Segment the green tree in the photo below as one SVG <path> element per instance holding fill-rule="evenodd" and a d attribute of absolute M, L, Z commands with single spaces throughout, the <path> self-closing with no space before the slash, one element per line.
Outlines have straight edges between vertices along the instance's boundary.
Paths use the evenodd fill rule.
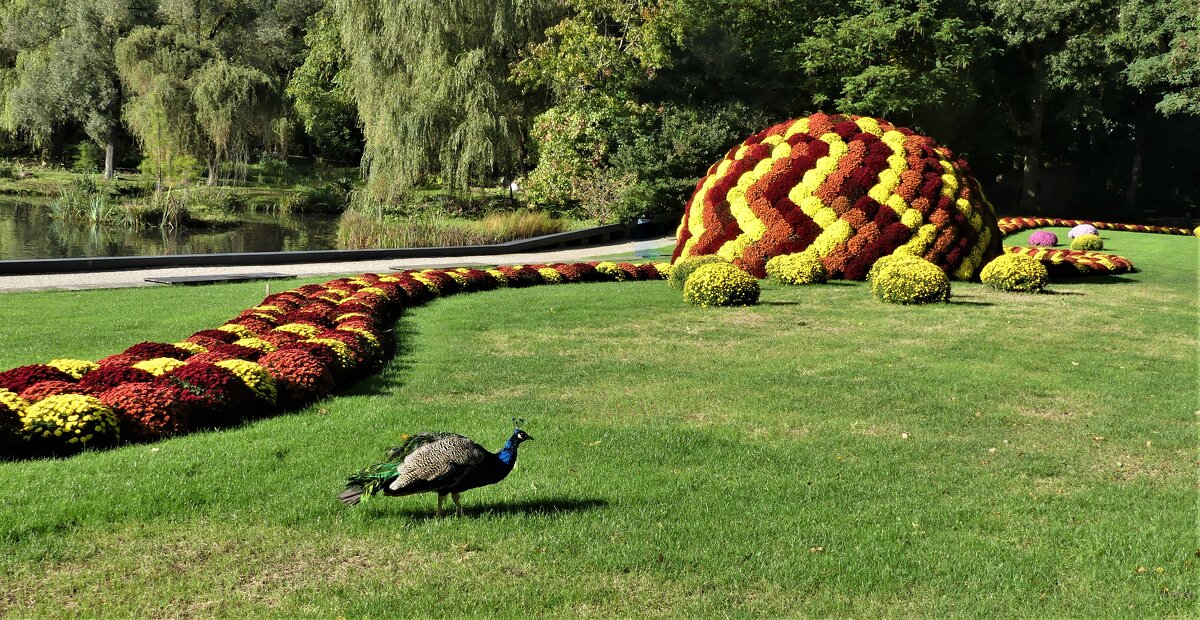
<path fill-rule="evenodd" d="M 17 60 L 11 74 L 6 104 L 8 127 L 25 132 L 35 144 L 44 143 L 57 127 L 67 123 L 77 123 L 89 138 L 105 149 L 105 178 L 111 178 L 114 167 L 115 143 L 118 132 L 123 95 L 112 53 L 114 43 L 136 24 L 149 18 L 149 5 L 141 0 L 109 0 L 94 2 L 77 0 L 69 2 L 11 2 L 2 13 L 3 40 L 16 51 Z"/>
<path fill-rule="evenodd" d="M 358 130 L 357 110 L 349 85 L 350 79 L 345 70 L 347 63 L 338 26 L 331 11 L 327 8 L 311 17 L 304 39 L 308 49 L 303 62 L 292 74 L 286 92 L 294 104 L 296 113 L 321 155 L 339 160 L 347 160 L 361 156 L 362 135 Z"/>
<path fill-rule="evenodd" d="M 489 174 L 513 170 L 521 164 L 529 117 L 525 102 L 509 79 L 509 66 L 520 49 L 540 33 L 548 0 L 451 0 L 417 0 L 401 3 L 379 0 L 333 0 L 331 4 L 340 29 L 347 62 L 345 69 L 365 138 L 363 162 L 373 195 L 388 201 L 412 186 L 439 175 L 449 184 L 458 188 Z"/>

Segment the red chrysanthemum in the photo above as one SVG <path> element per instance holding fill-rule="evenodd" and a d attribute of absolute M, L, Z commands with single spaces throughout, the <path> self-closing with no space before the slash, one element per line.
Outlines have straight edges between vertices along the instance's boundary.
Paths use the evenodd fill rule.
<path fill-rule="evenodd" d="M 172 385 L 145 382 L 147 383 L 126 383 L 101 393 L 98 398 L 112 409 L 122 423 L 122 436 L 150 439 L 189 431 L 188 417 L 190 408 L 182 390 Z"/>
<path fill-rule="evenodd" d="M 42 381 L 64 381 L 73 382 L 74 378 L 59 369 L 43 364 L 34 364 L 11 369 L 0 373 L 0 387 L 19 394 L 27 388 Z"/>
<path fill-rule="evenodd" d="M 156 383 L 180 389 L 180 398 L 192 408 L 191 418 L 195 427 L 210 426 L 224 426 L 235 422 L 248 415 L 247 408 L 253 400 L 253 396 L 246 384 L 230 371 L 207 362 L 193 361 L 157 379 Z"/>
<path fill-rule="evenodd" d="M 261 357 L 264 352 L 254 348 L 236 344 L 222 344 L 209 349 L 207 352 L 195 355 L 188 361 L 193 361 L 209 363 L 230 359 L 240 359 L 250 361 L 255 361 Z"/>
<path fill-rule="evenodd" d="M 192 337 L 204 337 L 210 339 L 214 339 L 223 343 L 230 343 L 240 338 L 238 335 L 224 330 L 214 329 L 205 329 L 194 333 Z M 204 345 L 201 341 L 197 343 Z M 189 336 L 189 341 L 192 341 Z"/>
<path fill-rule="evenodd" d="M 76 381 L 50 380 L 47 381 L 41 381 L 28 387 L 19 394 L 21 398 L 32 403 L 43 399 L 49 396 L 72 393 L 86 393 Z"/>
<path fill-rule="evenodd" d="M 79 382 L 80 389 L 95 395 L 124 383 L 131 382 L 149 382 L 155 379 L 154 375 L 147 371 L 128 366 L 112 365 L 101 365 L 101 367 L 84 375 Z"/>
<path fill-rule="evenodd" d="M 155 342 L 141 342 L 126 349 L 123 353 L 138 361 L 142 361 L 157 358 L 171 358 L 183 360 L 192 355 L 190 351 L 183 349 L 172 344 Z"/>
<path fill-rule="evenodd" d="M 575 283 L 584 282 L 595 282 L 601 279 L 593 264 L 585 263 L 564 264 L 560 263 L 552 266 L 555 269 L 569 282 Z"/>
<path fill-rule="evenodd" d="M 275 379 L 281 406 L 299 406 L 327 395 L 334 390 L 334 382 L 330 367 L 313 354 L 299 349 L 284 349 L 267 354 L 258 362 Z"/>

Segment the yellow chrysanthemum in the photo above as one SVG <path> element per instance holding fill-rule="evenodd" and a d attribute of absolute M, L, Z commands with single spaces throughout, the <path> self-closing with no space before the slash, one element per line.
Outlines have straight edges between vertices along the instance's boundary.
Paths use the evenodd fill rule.
<path fill-rule="evenodd" d="M 234 323 L 228 323 L 218 327 L 217 329 L 238 335 L 239 337 L 248 338 L 256 336 L 255 332 L 242 325 Z"/>
<path fill-rule="evenodd" d="M 234 341 L 233 344 L 251 348 L 268 353 L 277 350 L 278 347 L 270 342 L 256 337 L 247 337 Z"/>
<path fill-rule="evenodd" d="M 46 364 L 55 368 L 71 376 L 77 380 L 87 373 L 99 367 L 97 363 L 88 360 L 68 359 L 53 359 Z"/>
<path fill-rule="evenodd" d="M 217 362 L 215 364 L 230 371 L 236 376 L 259 398 L 273 405 L 277 400 L 277 388 L 274 378 L 259 364 L 245 360 L 231 359 Z"/>
<path fill-rule="evenodd" d="M 149 372 L 155 376 L 162 376 L 180 367 L 185 365 L 185 362 L 174 358 L 162 357 L 141 361 L 133 364 L 133 368 L 135 368 Z"/>
<path fill-rule="evenodd" d="M 193 354 L 198 354 L 206 352 L 207 348 L 195 343 L 186 341 L 172 343 L 172 345 L 185 350 Z"/>
<path fill-rule="evenodd" d="M 302 323 L 289 323 L 278 326 L 275 330 L 294 333 L 306 338 L 310 338 L 323 330 L 313 325 Z"/>

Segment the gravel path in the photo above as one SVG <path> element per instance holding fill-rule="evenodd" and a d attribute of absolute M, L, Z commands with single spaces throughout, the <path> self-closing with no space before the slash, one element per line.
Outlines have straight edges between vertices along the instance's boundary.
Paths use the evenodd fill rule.
<path fill-rule="evenodd" d="M 472 265 L 496 265 L 586 261 L 597 257 L 631 252 L 644 253 L 674 242 L 674 237 L 662 237 L 654 239 L 622 242 L 613 244 L 541 252 L 484 256 L 401 259 L 282 265 L 195 267 L 166 268 L 59 274 L 0 276 L 0 290 L 5 292 L 115 288 L 164 285 L 146 282 L 145 278 L 160 277 L 272 272 L 304 277 L 354 275 L 365 273 L 382 273 L 411 268 L 450 267 Z"/>

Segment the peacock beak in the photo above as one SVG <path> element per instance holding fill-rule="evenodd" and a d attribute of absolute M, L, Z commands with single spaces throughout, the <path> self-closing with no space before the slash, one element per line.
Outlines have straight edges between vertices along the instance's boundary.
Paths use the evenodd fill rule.
<path fill-rule="evenodd" d="M 524 438 L 525 441 L 533 440 L 534 438 L 531 436 L 527 434 L 526 434 Z"/>

